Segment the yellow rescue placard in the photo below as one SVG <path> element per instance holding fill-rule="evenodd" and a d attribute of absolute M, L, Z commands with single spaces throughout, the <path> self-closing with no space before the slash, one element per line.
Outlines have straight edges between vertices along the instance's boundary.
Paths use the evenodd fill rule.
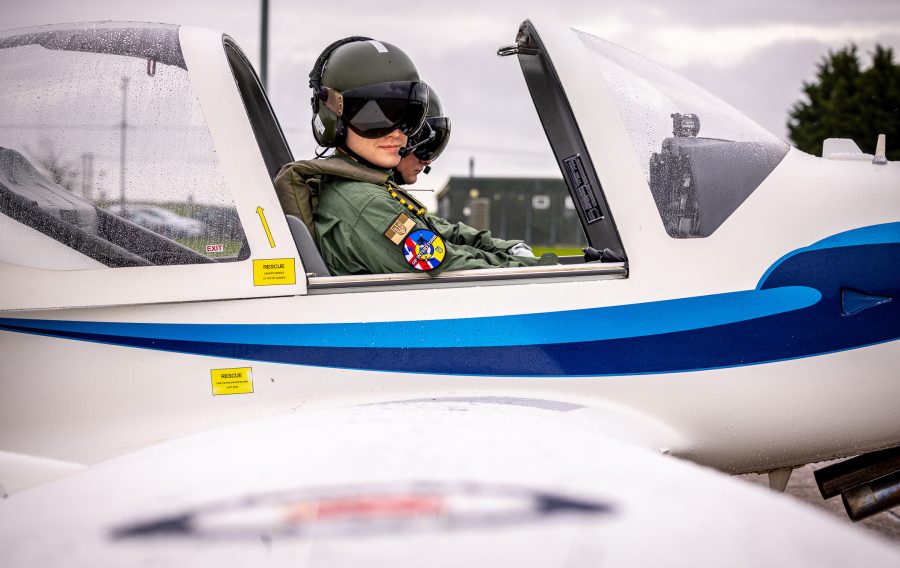
<path fill-rule="evenodd" d="M 275 259 L 253 260 L 253 280 L 255 286 L 278 285 L 292 285 L 296 283 L 295 268 L 295 258 L 283 258 L 279 259 Z"/>
<path fill-rule="evenodd" d="M 252 373 L 251 368 L 231 368 L 229 369 L 215 369 L 211 370 L 211 378 L 213 395 L 221 395 L 253 393 Z"/>

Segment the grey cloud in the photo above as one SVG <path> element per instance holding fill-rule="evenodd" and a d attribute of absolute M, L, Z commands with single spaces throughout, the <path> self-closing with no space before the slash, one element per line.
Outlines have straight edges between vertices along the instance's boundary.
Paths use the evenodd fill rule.
<path fill-rule="evenodd" d="M 347 25 L 366 20 L 375 11 L 397 22 L 398 27 L 409 29 L 408 23 L 412 18 L 433 29 L 452 15 L 461 14 L 469 18 L 505 22 L 527 18 L 547 18 L 575 25 L 607 16 L 617 16 L 627 18 L 637 24 L 647 20 L 677 24 L 718 25 L 752 25 L 772 23 L 813 24 L 856 22 L 900 22 L 900 4 L 894 0 L 858 0 L 851 4 L 843 0 L 805 0 L 742 2 L 722 2 L 718 0 L 691 0 L 643 1 L 621 0 L 602 2 L 583 2 L 576 0 L 518 0 L 514 2 L 485 2 L 481 0 L 458 0 L 452 3 L 452 11 L 447 3 L 430 0 L 416 2 L 414 9 L 404 8 L 398 9 L 396 4 L 374 4 L 368 0 L 346 0 L 341 3 L 340 21 Z M 272 9 L 289 15 L 310 13 L 307 5 L 292 3 L 286 0 L 274 0 Z"/>
<path fill-rule="evenodd" d="M 787 123 L 789 108 L 802 97 L 803 82 L 814 79 L 817 65 L 828 52 L 841 46 L 831 46 L 815 41 L 782 41 L 755 52 L 739 66 L 731 68 L 722 68 L 706 65 L 689 65 L 676 70 L 740 110 L 779 137 L 787 139 Z M 900 48 L 900 35 L 886 35 L 877 38 L 875 42 L 863 42 L 859 44 L 860 50 L 864 55 L 871 50 L 876 42 Z"/>
<path fill-rule="evenodd" d="M 673 23 L 734 24 L 781 23 L 815 23 L 852 21 L 877 22 L 900 20 L 900 4 L 894 0 L 858 0 L 851 4 L 843 0 L 804 0 L 741 2 L 723 2 L 719 0 L 689 0 L 645 1 L 621 0 L 602 2 L 585 2 L 574 0 L 517 0 L 513 2 L 485 2 L 481 0 L 456 0 L 450 7 L 445 1 L 421 0 L 410 6 L 399 7 L 394 3 L 374 3 L 369 0 L 344 0 L 340 5 L 339 20 L 348 26 L 376 12 L 396 21 L 401 27 L 413 17 L 430 23 L 431 27 L 455 14 L 461 14 L 474 19 L 496 19 L 500 21 L 525 17 L 549 17 L 572 24 L 606 14 L 620 14 L 638 18 L 664 19 Z M 312 15 L 308 5 L 295 3 L 285 0 L 275 0 L 271 3 L 273 13 Z M 315 13 L 316 20 L 321 20 L 328 11 Z"/>
<path fill-rule="evenodd" d="M 667 21 L 680 24 L 719 25 L 802 24 L 830 24 L 852 22 L 873 22 L 884 23 L 890 21 L 900 22 L 900 4 L 894 0 L 859 0 L 851 4 L 842 0 L 805 0 L 738 2 L 723 2 L 716 0 L 673 0 L 666 2 L 621 2 L 613 5 L 626 7 L 626 11 L 631 14 L 647 13 L 647 7 L 657 8 L 663 12 Z"/>
<path fill-rule="evenodd" d="M 555 166 L 552 155 L 515 58 L 500 58 L 495 55 L 497 46 L 493 42 L 480 45 L 465 45 L 437 54 L 424 54 L 414 57 L 421 76 L 439 92 L 445 110 L 452 119 L 453 129 L 452 141 L 435 170 L 447 175 L 463 175 L 467 173 L 469 156 L 476 155 L 478 174 L 553 175 Z M 296 158 L 311 157 L 315 145 L 310 132 L 309 90 L 306 84 L 306 75 L 311 62 L 300 69 L 281 69 L 273 75 L 272 94 L 273 104 L 286 131 Z"/>
<path fill-rule="evenodd" d="M 698 33 L 721 26 L 780 24 L 834 25 L 897 22 L 900 30 L 900 1 L 862 0 L 858 2 L 801 0 L 790 2 L 769 1 L 730 3 L 705 0 L 579 2 L 575 0 L 520 0 L 503 3 L 463 0 L 452 3 L 423 0 L 414 4 L 375 3 L 370 0 L 345 0 L 336 7 L 282 0 L 270 0 L 271 26 L 269 89 L 272 102 L 298 158 L 309 156 L 314 146 L 310 133 L 307 74 L 318 52 L 337 37 L 362 33 L 397 43 L 415 59 L 423 77 L 438 89 L 454 123 L 453 142 L 436 170 L 465 173 L 469 154 L 477 154 L 479 172 L 535 174 L 555 167 L 515 59 L 497 59 L 493 54 L 499 45 L 510 43 L 520 22 L 527 17 L 553 21 L 585 29 L 615 20 L 634 28 L 665 25 L 694 26 Z M 812 41 L 786 39 L 752 53 L 734 67 L 725 69 L 694 63 L 679 70 L 783 137 L 789 105 L 800 96 L 801 82 L 813 75 L 816 63 L 829 47 Z M 58 21 L 119 19 L 163 21 L 216 28 L 227 31 L 239 42 L 254 63 L 258 62 L 259 37 L 258 2 L 245 0 L 194 1 L 156 0 L 151 3 L 117 2 L 113 0 L 31 0 L 26 3 L 2 0 L 5 28 Z M 882 42 L 900 46 L 897 35 L 889 35 Z M 628 45 L 640 53 L 641 45 Z"/>

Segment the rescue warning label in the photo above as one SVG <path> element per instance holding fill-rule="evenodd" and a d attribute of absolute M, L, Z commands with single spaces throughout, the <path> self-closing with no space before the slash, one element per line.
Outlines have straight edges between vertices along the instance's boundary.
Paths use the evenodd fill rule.
<path fill-rule="evenodd" d="M 252 374 L 251 368 L 232 368 L 228 369 L 215 369 L 211 370 L 211 377 L 212 391 L 213 395 L 221 395 L 253 393 Z"/>
<path fill-rule="evenodd" d="M 296 283 L 295 266 L 295 258 L 282 258 L 279 259 L 253 260 L 253 281 L 255 286 L 278 285 L 292 285 Z"/>

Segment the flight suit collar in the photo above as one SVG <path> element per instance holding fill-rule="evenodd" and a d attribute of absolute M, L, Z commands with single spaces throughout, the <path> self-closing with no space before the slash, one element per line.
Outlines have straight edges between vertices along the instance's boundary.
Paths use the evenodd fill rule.
<path fill-rule="evenodd" d="M 348 149 L 342 148 L 337 148 L 332 158 L 339 158 L 367 169 L 376 171 L 387 176 L 391 175 L 394 169 L 390 168 L 382 168 L 369 162 Z"/>

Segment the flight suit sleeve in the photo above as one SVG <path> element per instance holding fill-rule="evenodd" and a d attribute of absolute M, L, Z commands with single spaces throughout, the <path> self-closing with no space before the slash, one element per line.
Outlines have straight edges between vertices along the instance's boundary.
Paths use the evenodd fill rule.
<path fill-rule="evenodd" d="M 346 249 L 352 252 L 355 263 L 365 267 L 366 271 L 373 273 L 419 272 L 407 263 L 404 254 L 402 244 L 395 244 L 385 234 L 401 213 L 409 213 L 407 209 L 386 195 L 372 198 L 363 209 L 350 234 Z M 428 273 L 434 275 L 447 270 L 461 270 L 502 267 L 519 267 L 543 264 L 556 264 L 556 258 L 533 258 L 512 256 L 503 251 L 489 252 L 464 244 L 445 243 L 447 253 L 441 265 Z M 417 229 L 428 229 L 421 219 L 415 218 Z"/>
<path fill-rule="evenodd" d="M 440 232 L 449 244 L 470 246 L 476 249 L 491 252 L 505 252 L 514 245 L 525 242 L 521 240 L 508 240 L 493 238 L 489 230 L 478 230 L 461 222 L 457 223 L 452 223 L 440 217 L 430 215 L 429 219 Z"/>
<path fill-rule="evenodd" d="M 349 234 L 346 250 L 352 253 L 356 263 L 364 267 L 367 272 L 375 274 L 383 273 L 416 272 L 407 262 L 403 253 L 402 243 L 396 244 L 384 235 L 401 213 L 410 213 L 407 209 L 394 200 L 386 194 L 372 197 L 363 208 Z M 417 228 L 425 228 L 423 223 L 417 220 Z"/>
<path fill-rule="evenodd" d="M 478 268 L 508 268 L 558 264 L 557 256 L 549 253 L 539 258 L 514 256 L 502 251 L 489 252 L 466 245 L 455 245 L 449 244 L 447 248 L 451 251 L 450 258 L 441 266 L 442 270 L 464 270 Z"/>

